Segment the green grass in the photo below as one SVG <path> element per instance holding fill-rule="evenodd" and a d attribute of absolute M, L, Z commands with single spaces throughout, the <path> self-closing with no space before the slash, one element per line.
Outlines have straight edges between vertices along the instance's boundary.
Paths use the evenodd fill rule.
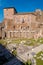
<path fill-rule="evenodd" d="M 43 44 L 43 38 L 38 38 L 37 41 L 38 43 Z"/>
<path fill-rule="evenodd" d="M 37 59 L 36 60 L 36 65 L 43 65 L 43 60 Z"/>
<path fill-rule="evenodd" d="M 0 44 L 2 44 L 6 43 L 6 40 L 0 40 Z"/>
<path fill-rule="evenodd" d="M 20 42 L 25 40 L 26 41 L 30 39 L 24 38 L 20 38 L 22 39 L 19 38 L 11 41 L 13 42 L 11 43 L 15 43 L 19 44 Z"/>
<path fill-rule="evenodd" d="M 28 45 L 28 46 L 36 46 L 37 44 L 35 39 L 30 39 L 26 42 L 25 45 Z M 30 41 L 28 42 L 28 41 Z M 27 42 L 28 42 L 28 43 Z M 29 42 L 30 42 L 30 43 Z M 29 43 L 29 44 L 28 44 Z"/>
<path fill-rule="evenodd" d="M 14 43 L 20 44 L 21 41 L 26 41 L 25 45 L 30 46 L 36 46 L 40 44 L 43 44 L 43 38 L 39 38 L 36 40 L 33 38 L 30 39 L 26 38 L 17 38 L 15 39 L 11 39 L 13 40 L 9 43 L 13 43 L 16 44 Z M 3 44 L 7 42 L 6 38 L 5 40 L 0 40 L 0 43 Z M 30 44 L 27 43 L 31 42 L 30 43 Z M 11 40 L 10 38 L 9 40 Z"/>
<path fill-rule="evenodd" d="M 36 59 L 36 65 L 43 65 L 43 60 L 39 59 L 36 58 L 42 55 L 40 54 L 43 53 L 42 51 L 40 52 L 35 56 L 38 56 L 34 59 Z"/>
<path fill-rule="evenodd" d="M 24 64 L 27 65 L 31 65 L 31 61 L 30 60 L 26 60 L 28 61 Z"/>
<path fill-rule="evenodd" d="M 17 51 L 15 50 L 11 53 L 15 56 L 17 56 Z"/>
<path fill-rule="evenodd" d="M 40 56 L 42 52 L 43 55 L 43 52 L 42 51 L 38 53 L 37 56 Z"/>
<path fill-rule="evenodd" d="M 27 40 L 31 42 L 30 43 L 29 45 L 26 41 L 25 45 L 30 46 L 36 46 L 42 44 L 43 44 L 43 38 L 39 38 L 36 40 L 32 38 Z"/>

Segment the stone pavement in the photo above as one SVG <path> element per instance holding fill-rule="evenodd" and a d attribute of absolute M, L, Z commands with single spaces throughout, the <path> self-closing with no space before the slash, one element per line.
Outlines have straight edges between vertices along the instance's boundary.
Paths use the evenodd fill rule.
<path fill-rule="evenodd" d="M 27 59 L 33 58 L 33 55 L 39 53 L 37 52 L 43 51 L 43 44 L 41 44 L 41 45 L 31 49 L 26 52 L 25 52 L 22 54 L 19 53 L 18 56 L 25 61 L 27 61 Z"/>

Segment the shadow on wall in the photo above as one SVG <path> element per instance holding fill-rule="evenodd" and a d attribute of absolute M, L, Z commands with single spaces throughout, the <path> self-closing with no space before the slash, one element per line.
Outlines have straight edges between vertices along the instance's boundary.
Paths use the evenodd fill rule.
<path fill-rule="evenodd" d="M 0 45 L 0 65 L 23 65 L 23 64 L 17 57 L 10 53 L 11 52 L 7 49 L 1 44 Z"/>

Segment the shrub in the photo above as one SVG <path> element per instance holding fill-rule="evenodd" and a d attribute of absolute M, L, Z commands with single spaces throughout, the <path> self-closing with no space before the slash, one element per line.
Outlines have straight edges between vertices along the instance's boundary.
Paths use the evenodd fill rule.
<path fill-rule="evenodd" d="M 15 56 L 17 56 L 17 51 L 15 50 L 11 53 Z"/>

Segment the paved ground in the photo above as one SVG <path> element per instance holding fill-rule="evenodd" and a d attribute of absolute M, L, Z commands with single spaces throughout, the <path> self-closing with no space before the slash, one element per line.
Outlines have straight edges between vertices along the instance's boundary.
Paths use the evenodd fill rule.
<path fill-rule="evenodd" d="M 25 61 L 30 58 L 32 58 L 34 54 L 36 54 L 41 51 L 43 50 L 43 44 L 41 44 L 41 45 L 31 49 L 26 52 L 22 54 L 19 53 L 19 55 L 18 53 L 19 57 Z M 26 49 L 25 48 L 25 50 L 26 50 Z"/>
<path fill-rule="evenodd" d="M 10 52 L 9 50 L 4 47 L 4 46 L 0 44 L 0 65 L 21 65 L 21 61 L 19 60 L 17 59 L 19 58 L 14 57 Z"/>
<path fill-rule="evenodd" d="M 43 50 L 43 44 L 40 45 L 41 45 L 34 48 L 32 46 L 28 46 L 27 47 L 22 45 L 21 45 L 18 47 L 17 52 L 19 58 L 18 58 L 19 60 L 27 61 L 27 59 L 32 58 L 33 57 L 33 53 L 37 54 L 39 52 Z M 18 65 L 20 61 L 17 60 L 17 59 L 14 58 L 14 59 L 11 60 L 10 62 L 8 62 L 8 64 L 5 64 L 5 65 L 15 65 L 15 64 Z M 5 54 L 5 56 L 6 58 L 9 58 L 11 55 L 8 54 L 8 52 L 5 52 L 5 50 L 3 52 L 5 52 L 4 54 Z M 12 48 L 12 46 L 16 46 L 11 44 L 10 46 Z M 15 60 L 17 60 L 17 62 Z M 1 46 L 0 49 L 1 49 Z M 12 46 L 11 45 L 12 45 Z M 8 55 L 7 54 L 8 54 Z M 15 62 L 16 62 L 16 63 Z"/>

